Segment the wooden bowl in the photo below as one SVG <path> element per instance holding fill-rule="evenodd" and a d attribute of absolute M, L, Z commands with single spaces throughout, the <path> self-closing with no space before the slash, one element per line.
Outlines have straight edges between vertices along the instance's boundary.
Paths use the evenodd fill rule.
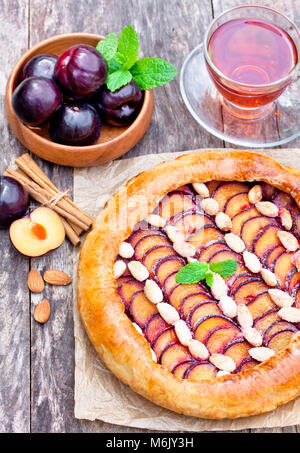
<path fill-rule="evenodd" d="M 140 112 L 135 120 L 130 126 L 122 127 L 114 127 L 103 124 L 100 136 L 98 141 L 95 145 L 87 146 L 69 146 L 56 143 L 50 140 L 47 125 L 40 127 L 31 128 L 20 122 L 12 110 L 11 101 L 12 94 L 18 82 L 18 79 L 21 68 L 35 55 L 43 53 L 50 53 L 58 55 L 71 46 L 77 44 L 88 44 L 94 46 L 104 37 L 98 35 L 85 33 L 74 33 L 70 34 L 58 35 L 43 41 L 26 52 L 18 61 L 14 67 L 7 83 L 5 104 L 8 121 L 11 128 L 23 145 L 35 154 L 44 159 L 57 164 L 74 167 L 93 166 L 112 160 L 124 154 L 137 144 L 146 132 L 152 117 L 154 102 L 153 91 L 146 90 L 142 107 Z"/>

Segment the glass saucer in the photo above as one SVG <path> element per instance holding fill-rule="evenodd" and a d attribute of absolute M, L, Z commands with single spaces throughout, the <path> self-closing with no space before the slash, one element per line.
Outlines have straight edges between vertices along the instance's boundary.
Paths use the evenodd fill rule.
<path fill-rule="evenodd" d="M 218 92 L 210 78 L 206 68 L 203 52 L 203 45 L 200 44 L 188 55 L 183 64 L 180 75 L 180 88 L 183 99 L 189 111 L 197 122 L 206 130 L 220 139 L 233 144 L 245 147 L 258 148 L 275 147 L 286 143 L 300 136 L 300 80 L 299 76 L 281 96 L 274 102 L 269 110 L 262 117 L 251 119 L 241 119 L 231 114 L 224 108 L 222 96 Z"/>

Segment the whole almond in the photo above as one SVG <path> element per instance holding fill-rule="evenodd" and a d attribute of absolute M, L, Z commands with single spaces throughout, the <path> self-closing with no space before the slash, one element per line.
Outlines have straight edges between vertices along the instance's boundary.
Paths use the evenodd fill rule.
<path fill-rule="evenodd" d="M 121 260 L 116 260 L 114 264 L 114 278 L 117 279 L 123 275 L 127 267 L 125 262 Z"/>
<path fill-rule="evenodd" d="M 168 225 L 165 230 L 167 235 L 171 242 L 183 242 L 185 241 L 185 237 L 183 233 L 175 227 L 171 225 Z"/>
<path fill-rule="evenodd" d="M 232 223 L 230 217 L 226 214 L 222 212 L 218 212 L 215 218 L 215 220 L 216 224 L 219 229 L 223 231 L 230 231 L 232 228 Z"/>
<path fill-rule="evenodd" d="M 44 287 L 44 282 L 42 277 L 38 271 L 33 269 L 29 272 L 27 282 L 29 290 L 34 293 L 39 293 L 43 291 Z"/>
<path fill-rule="evenodd" d="M 249 350 L 249 355 L 256 360 L 260 362 L 267 360 L 273 356 L 274 356 L 275 352 L 273 349 L 266 347 L 254 347 Z"/>
<path fill-rule="evenodd" d="M 227 295 L 228 289 L 225 281 L 219 274 L 215 273 L 213 275 L 213 282 L 211 288 L 211 292 L 214 298 L 218 300 L 220 300 L 222 297 Z"/>
<path fill-rule="evenodd" d="M 142 336 L 143 334 L 143 332 L 140 326 L 134 322 L 132 322 L 133 327 L 137 330 L 137 332 L 141 334 Z"/>
<path fill-rule="evenodd" d="M 250 190 L 248 194 L 248 196 L 250 203 L 254 204 L 262 200 L 262 189 L 261 185 L 254 185 Z"/>
<path fill-rule="evenodd" d="M 250 311 L 246 305 L 242 304 L 237 307 L 237 319 L 240 325 L 243 329 L 254 326 L 253 325 L 253 317 Z"/>
<path fill-rule="evenodd" d="M 206 185 L 203 183 L 193 182 L 192 185 L 195 191 L 204 198 L 208 198 L 209 196 L 209 191 Z"/>
<path fill-rule="evenodd" d="M 34 313 L 34 317 L 35 321 L 39 322 L 39 323 L 43 324 L 49 319 L 50 315 L 50 304 L 48 300 L 47 299 L 43 299 L 35 308 Z"/>
<path fill-rule="evenodd" d="M 178 339 L 182 345 L 187 346 L 189 342 L 192 338 L 192 335 L 190 330 L 184 320 L 178 320 L 174 325 L 176 334 L 178 338 Z"/>
<path fill-rule="evenodd" d="M 283 291 L 276 288 L 267 290 L 272 300 L 275 304 L 281 308 L 285 307 L 289 307 L 293 305 L 294 302 L 292 297 L 287 293 Z"/>
<path fill-rule="evenodd" d="M 188 343 L 188 347 L 190 352 L 193 356 L 195 358 L 199 360 L 206 360 L 209 356 L 209 352 L 205 345 L 201 342 L 195 339 L 190 339 Z"/>
<path fill-rule="evenodd" d="M 260 201 L 255 204 L 256 209 L 263 215 L 269 217 L 277 217 L 279 213 L 279 210 L 277 206 L 273 203 L 268 201 Z"/>
<path fill-rule="evenodd" d="M 157 304 L 163 301 L 163 294 L 161 289 L 154 280 L 148 279 L 145 281 L 144 292 L 149 301 L 153 303 L 153 304 Z"/>
<path fill-rule="evenodd" d="M 254 273 L 258 273 L 261 271 L 262 267 L 260 262 L 257 256 L 254 254 L 245 250 L 243 253 L 244 262 L 246 266 L 250 271 Z"/>
<path fill-rule="evenodd" d="M 273 272 L 268 269 L 263 268 L 262 270 L 261 268 L 261 275 L 266 284 L 270 286 L 276 286 L 277 284 L 277 280 L 276 276 Z"/>
<path fill-rule="evenodd" d="M 134 250 L 130 243 L 126 242 L 122 242 L 119 247 L 119 249 L 118 254 L 123 258 L 127 259 L 131 258 L 134 254 Z"/>
<path fill-rule="evenodd" d="M 226 295 L 222 295 L 219 302 L 219 306 L 225 316 L 232 318 L 236 317 L 237 313 L 237 307 L 236 303 L 233 298 L 230 297 Z"/>
<path fill-rule="evenodd" d="M 151 225 L 158 228 L 162 228 L 165 226 L 166 222 L 166 220 L 160 216 L 155 214 L 151 214 L 144 219 Z"/>
<path fill-rule="evenodd" d="M 204 212 L 212 216 L 215 216 L 220 210 L 219 204 L 215 199 L 211 198 L 206 198 L 201 201 L 201 206 Z"/>
<path fill-rule="evenodd" d="M 171 305 L 167 303 L 162 302 L 162 303 L 157 304 L 157 307 L 158 311 L 163 319 L 169 324 L 173 325 L 178 321 L 180 320 L 179 315 L 175 308 Z"/>
<path fill-rule="evenodd" d="M 226 243 L 231 249 L 237 253 L 242 253 L 245 249 L 245 245 L 242 239 L 238 236 L 232 233 L 227 233 L 229 234 L 225 234 L 224 238 L 226 242 Z"/>
<path fill-rule="evenodd" d="M 70 284 L 72 281 L 71 277 L 69 276 L 64 272 L 59 270 L 54 269 L 45 271 L 44 276 L 43 276 L 45 281 L 49 284 L 53 285 L 62 286 Z"/>
<path fill-rule="evenodd" d="M 228 372 L 223 370 L 219 370 L 216 375 L 217 379 L 219 377 L 230 375 L 231 373 Z"/>
<path fill-rule="evenodd" d="M 287 251 L 294 252 L 299 249 L 299 244 L 297 239 L 292 233 L 285 231 L 279 231 L 278 230 L 277 235 L 280 240 L 282 244 L 286 249 Z"/>
<path fill-rule="evenodd" d="M 174 242 L 173 245 L 174 250 L 180 255 L 185 258 L 194 256 L 196 252 L 196 250 L 194 246 L 188 242 Z"/>
<path fill-rule="evenodd" d="M 235 370 L 236 366 L 236 365 L 231 357 L 221 354 L 212 354 L 209 359 L 210 362 L 214 365 L 220 370 L 229 372 L 233 372 Z"/>
<path fill-rule="evenodd" d="M 279 211 L 279 218 L 280 216 L 282 226 L 287 230 L 291 230 L 291 229 L 293 225 L 293 221 L 290 212 L 285 208 L 281 208 Z"/>
<path fill-rule="evenodd" d="M 157 363 L 157 357 L 153 349 L 151 349 L 151 356 L 153 361 Z"/>
<path fill-rule="evenodd" d="M 285 308 L 281 308 L 278 313 L 278 316 L 284 320 L 293 323 L 299 323 L 300 321 L 300 309 L 293 307 L 283 307 Z"/>
<path fill-rule="evenodd" d="M 147 279 L 149 277 L 149 273 L 147 269 L 141 262 L 137 261 L 130 261 L 128 264 L 128 268 L 130 272 L 135 279 L 139 281 L 143 281 Z"/>
<path fill-rule="evenodd" d="M 243 335 L 246 340 L 252 345 L 257 347 L 262 345 L 262 337 L 260 333 L 256 328 L 250 327 L 245 327 L 247 328 L 243 329 Z"/>

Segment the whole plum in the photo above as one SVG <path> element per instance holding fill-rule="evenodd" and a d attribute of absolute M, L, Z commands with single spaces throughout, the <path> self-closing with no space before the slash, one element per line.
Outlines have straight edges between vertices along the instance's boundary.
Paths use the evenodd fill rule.
<path fill-rule="evenodd" d="M 143 93 L 135 82 L 133 81 L 112 93 L 107 87 L 100 90 L 95 96 L 93 100 L 95 106 L 103 122 L 116 126 L 123 126 L 131 124 L 137 116 L 142 105 L 143 99 Z"/>
<path fill-rule="evenodd" d="M 4 176 L 0 178 L 0 228 L 3 229 L 9 227 L 10 224 L 17 219 L 21 218 L 25 214 L 28 209 L 29 203 L 29 199 L 28 194 L 20 183 L 9 177 Z"/>
<path fill-rule="evenodd" d="M 83 45 L 75 45 L 66 50 L 58 59 L 54 71 L 54 77 L 65 93 L 76 98 L 82 98 L 91 96 L 98 90 L 105 81 L 107 76 L 107 65 L 105 59 L 93 46 L 81 44 Z"/>
<path fill-rule="evenodd" d="M 63 105 L 63 107 L 51 118 L 49 132 L 51 139 L 56 142 L 67 145 L 82 146 L 92 145 L 96 143 L 99 137 L 101 129 L 101 122 L 98 114 L 94 107 L 87 103 L 70 102 Z"/>
<path fill-rule="evenodd" d="M 21 75 L 21 81 L 29 77 L 36 76 L 48 78 L 53 80 L 54 74 L 54 68 L 57 61 L 58 57 L 52 54 L 40 54 L 35 56 L 28 61 L 23 68 Z"/>
<path fill-rule="evenodd" d="M 32 126 L 36 126 L 40 125 L 49 119 L 51 115 L 57 111 L 61 106 L 63 102 L 63 95 L 54 81 L 43 77 L 29 77 L 19 84 L 12 94 L 12 107 L 17 117 L 25 124 Z"/>

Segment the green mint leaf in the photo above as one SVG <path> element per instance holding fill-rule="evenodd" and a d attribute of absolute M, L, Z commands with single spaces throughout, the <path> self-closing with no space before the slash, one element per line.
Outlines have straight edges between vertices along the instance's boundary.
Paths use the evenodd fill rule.
<path fill-rule="evenodd" d="M 209 270 L 208 270 L 205 275 L 206 284 L 210 287 L 212 286 L 214 278 L 213 274 L 214 273 Z"/>
<path fill-rule="evenodd" d="M 155 87 L 161 86 L 169 82 L 174 79 L 177 74 L 177 69 L 170 63 L 162 59 L 158 58 L 141 58 L 132 66 L 131 71 L 134 80 L 138 85 L 141 90 L 151 89 Z"/>
<path fill-rule="evenodd" d="M 97 44 L 96 49 L 99 51 L 109 65 L 110 60 L 113 58 L 117 51 L 118 43 L 118 39 L 116 33 L 110 33 L 101 41 Z"/>
<path fill-rule="evenodd" d="M 127 84 L 132 80 L 132 76 L 130 72 L 128 70 L 120 69 L 116 71 L 108 75 L 108 76 L 106 80 L 106 84 L 108 89 L 113 92 L 117 90 L 123 86 Z"/>
<path fill-rule="evenodd" d="M 136 61 L 138 56 L 139 44 L 138 38 L 137 34 L 132 25 L 129 25 L 123 29 L 120 35 L 118 46 L 117 51 L 118 49 L 118 54 L 121 54 L 124 61 L 121 63 L 117 60 L 122 66 L 125 69 L 129 69 L 133 66 Z"/>
<path fill-rule="evenodd" d="M 116 62 L 114 58 L 109 62 L 108 69 L 108 74 L 110 74 L 120 69 L 122 69 L 122 66 L 118 63 Z"/>
<path fill-rule="evenodd" d="M 205 273 L 207 272 L 208 268 L 208 264 L 203 262 L 192 262 L 180 269 L 176 275 L 176 281 L 177 283 L 186 284 L 197 283 L 201 280 L 205 278 Z"/>
<path fill-rule="evenodd" d="M 234 259 L 231 259 L 220 262 L 213 262 L 209 264 L 210 271 L 220 274 L 223 278 L 232 276 L 237 269 L 237 263 Z"/>
<path fill-rule="evenodd" d="M 114 57 L 115 62 L 117 62 L 122 68 L 127 69 L 129 69 L 124 67 L 126 65 L 126 61 L 127 61 L 125 56 L 122 53 L 118 52 L 117 52 Z"/>

